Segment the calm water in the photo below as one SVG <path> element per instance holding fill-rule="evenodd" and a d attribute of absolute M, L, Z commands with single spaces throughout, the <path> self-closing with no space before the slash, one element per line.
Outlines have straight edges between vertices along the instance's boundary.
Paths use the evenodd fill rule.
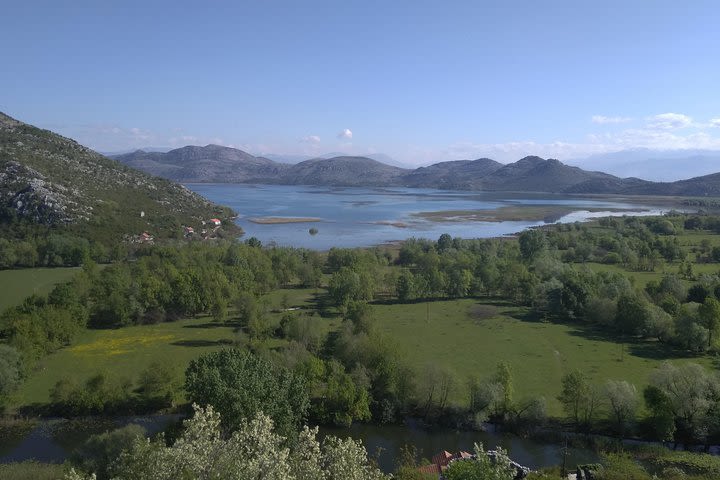
<path fill-rule="evenodd" d="M 560 445 L 544 444 L 516 437 L 484 432 L 457 432 L 446 429 L 425 430 L 411 426 L 375 426 L 358 424 L 348 428 L 322 428 L 319 436 L 332 435 L 344 438 L 349 436 L 362 441 L 371 457 L 377 455 L 379 465 L 385 472 L 391 472 L 402 447 L 406 445 L 415 445 L 423 457 L 429 457 L 443 450 L 456 451 L 461 450 L 472 451 L 475 442 L 482 442 L 486 449 L 492 449 L 499 445 L 508 450 L 515 461 L 532 468 L 556 465 L 562 462 Z M 34 429 L 21 439 L 0 438 L 0 463 L 17 462 L 32 459 L 42 462 L 60 463 L 71 456 L 76 449 L 80 447 L 89 436 L 132 423 L 141 425 L 151 434 L 158 433 L 182 417 L 175 415 L 151 415 L 136 417 L 127 417 L 115 419 L 88 419 L 70 420 L 56 419 L 40 421 Z M 597 455 L 588 450 L 570 449 L 567 465 L 597 461 Z"/>
<path fill-rule="evenodd" d="M 487 451 L 499 446 L 508 451 L 511 458 L 520 464 L 534 469 L 562 464 L 562 445 L 540 443 L 529 439 L 489 432 L 478 432 L 456 431 L 445 429 L 436 429 L 428 430 L 411 426 L 380 426 L 356 424 L 349 428 L 321 428 L 320 433 L 332 435 L 343 438 L 348 436 L 361 440 L 371 456 L 377 456 L 378 464 L 383 471 L 390 472 L 394 470 L 402 447 L 406 445 L 414 445 L 422 457 L 430 458 L 437 453 L 446 450 L 454 453 L 463 450 L 473 453 L 474 443 L 482 443 Z M 578 464 L 598 462 L 599 456 L 589 449 L 568 448 L 567 465 L 573 468 Z"/>
<path fill-rule="evenodd" d="M 558 220 L 562 222 L 584 221 L 592 217 L 616 215 L 658 214 L 660 209 L 615 201 L 548 195 L 522 195 L 401 188 L 342 188 L 295 186 L 216 184 L 187 184 L 188 188 L 217 203 L 229 206 L 239 213 L 238 223 L 245 232 L 245 238 L 255 236 L 264 243 L 326 250 L 333 246 L 344 247 L 372 246 L 413 237 L 436 239 L 443 233 L 465 238 L 494 237 L 515 233 L 532 226 L 542 225 L 546 222 L 513 221 L 495 222 L 430 222 L 412 215 L 421 212 L 456 210 L 495 209 L 508 205 L 560 205 L 574 208 L 575 212 Z M 314 217 L 322 221 L 308 223 L 264 224 L 253 223 L 248 219 L 260 217 Z M 587 212 L 588 208 L 624 209 L 624 212 Z M 401 222 L 406 228 L 383 224 L 377 222 Z M 318 228 L 318 234 L 313 236 L 308 233 L 311 227 Z"/>

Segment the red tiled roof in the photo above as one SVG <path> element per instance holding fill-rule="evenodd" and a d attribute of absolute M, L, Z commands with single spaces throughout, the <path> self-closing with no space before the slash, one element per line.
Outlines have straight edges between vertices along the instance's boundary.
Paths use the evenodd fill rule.
<path fill-rule="evenodd" d="M 435 464 L 428 464 L 430 465 L 425 465 L 418 468 L 418 472 L 425 474 L 435 474 L 439 475 L 441 474 L 441 470 L 439 466 Z"/>
<path fill-rule="evenodd" d="M 433 463 L 440 466 L 444 466 L 448 464 L 453 457 L 453 456 L 450 452 L 446 451 L 443 451 L 438 454 L 432 457 L 432 463 Z"/>

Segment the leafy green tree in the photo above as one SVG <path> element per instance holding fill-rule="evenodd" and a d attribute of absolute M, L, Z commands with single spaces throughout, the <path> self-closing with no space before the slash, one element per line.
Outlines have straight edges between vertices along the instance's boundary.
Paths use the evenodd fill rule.
<path fill-rule="evenodd" d="M 131 448 L 136 440 L 145 438 L 147 432 L 141 425 L 131 424 L 114 430 L 90 436 L 73 455 L 75 462 L 81 466 L 83 470 L 96 474 L 98 480 L 111 479 L 113 463 L 124 451 Z"/>
<path fill-rule="evenodd" d="M 514 409 L 513 398 L 514 391 L 513 384 L 513 376 L 510 364 L 506 362 L 499 362 L 496 368 L 495 381 L 500 386 L 502 398 L 500 406 L 502 414 L 508 414 Z"/>
<path fill-rule="evenodd" d="M 588 428 L 593 420 L 598 401 L 597 395 L 585 374 L 579 370 L 575 370 L 562 376 L 562 391 L 558 399 L 562 404 L 565 411 L 568 416 L 573 422 L 577 429 Z"/>
<path fill-rule="evenodd" d="M 648 385 L 643 392 L 644 399 L 647 409 L 650 413 L 649 418 L 649 423 L 655 434 L 656 438 L 663 442 L 672 440 L 676 430 L 675 421 L 675 416 L 673 412 L 673 407 L 669 397 L 659 387 Z"/>
<path fill-rule="evenodd" d="M 340 363 L 334 360 L 329 360 L 326 365 L 325 387 L 317 404 L 314 408 L 316 414 L 322 422 L 342 426 L 350 426 L 355 420 L 364 421 L 370 420 L 371 416 L 369 406 L 370 400 L 367 390 L 356 384 Z"/>
<path fill-rule="evenodd" d="M 471 291 L 473 283 L 473 277 L 471 272 L 466 269 L 453 269 L 448 276 L 447 291 L 448 296 L 452 298 L 460 298 L 468 296 Z"/>
<path fill-rule="evenodd" d="M 649 315 L 646 302 L 638 296 L 634 294 L 624 294 L 618 299 L 615 322 L 616 328 L 624 334 L 637 335 L 642 333 L 648 322 Z"/>
<path fill-rule="evenodd" d="M 445 252 L 450 249 L 453 245 L 453 241 L 451 235 L 444 233 L 440 235 L 436 244 L 437 251 L 441 253 Z"/>
<path fill-rule="evenodd" d="M 614 425 L 621 437 L 624 437 L 625 432 L 635 419 L 639 403 L 638 393 L 635 386 L 625 381 L 620 381 L 608 380 L 605 385 L 605 393 L 609 406 L 610 420 Z"/>
<path fill-rule="evenodd" d="M 369 301 L 373 299 L 374 281 L 369 271 L 362 270 L 358 272 L 348 267 L 341 267 L 338 271 L 333 274 L 330 281 L 328 290 L 336 305 L 341 306 L 346 306 L 351 300 Z"/>
<path fill-rule="evenodd" d="M 519 236 L 519 245 L 522 256 L 526 261 L 536 258 L 546 247 L 546 241 L 544 232 L 542 230 L 533 228 L 523 231 Z"/>
<path fill-rule="evenodd" d="M 512 480 L 516 478 L 517 472 L 516 468 L 512 466 L 510 459 L 501 447 L 497 448 L 493 459 L 490 458 L 483 448 L 482 444 L 475 444 L 475 458 L 466 460 L 458 460 L 451 462 L 443 473 L 443 477 L 447 480 Z"/>
<path fill-rule="evenodd" d="M 675 319 L 675 328 L 676 334 L 673 339 L 680 347 L 695 353 L 703 352 L 707 348 L 708 342 L 708 329 L 701 325 L 702 321 L 699 314 L 699 305 L 695 303 L 682 304 Z"/>
<path fill-rule="evenodd" d="M 412 272 L 404 268 L 397 280 L 396 288 L 397 294 L 399 300 L 404 302 L 415 298 L 416 293 L 416 289 L 414 276 Z"/>
<path fill-rule="evenodd" d="M 214 405 L 225 420 L 226 427 L 231 431 L 239 428 L 241 420 L 251 418 L 261 411 L 273 418 L 279 432 L 290 434 L 296 431 L 307 413 L 309 402 L 304 378 L 282 367 L 277 366 L 249 352 L 236 349 L 227 349 L 204 355 L 191 362 L 186 372 L 185 388 L 191 401 L 204 405 Z"/>
<path fill-rule="evenodd" d="M 7 345 L 0 344 L 0 412 L 2 409 L 4 398 L 18 386 L 21 376 L 21 368 L 22 364 L 21 357 L 15 348 Z"/>
<path fill-rule="evenodd" d="M 153 409 L 157 409 L 172 406 L 180 388 L 178 376 L 178 372 L 168 363 L 153 362 L 144 370 L 140 374 L 137 382 L 138 386 L 137 390 L 141 398 L 146 405 Z"/>
<path fill-rule="evenodd" d="M 237 430 L 230 436 L 222 435 L 220 415 L 210 406 L 204 409 L 194 405 L 195 413 L 191 419 L 185 421 L 185 428 L 180 436 L 171 446 L 167 446 L 163 436 L 154 441 L 137 438 L 129 449 L 121 454 L 112 465 L 112 477 L 118 480 L 151 479 L 158 480 L 193 479 L 223 479 L 228 478 L 266 480 L 382 480 L 387 478 L 368 460 L 367 453 L 361 443 L 351 439 L 341 440 L 328 435 L 321 444 L 316 438 L 318 429 L 303 428 L 299 434 L 287 439 L 274 431 L 272 418 L 259 412 L 248 419 L 239 420 Z M 90 480 L 94 478 L 71 469 L 65 480 Z"/>
<path fill-rule="evenodd" d="M 717 335 L 718 329 L 720 329 L 720 302 L 713 297 L 707 297 L 703 303 L 698 309 L 698 312 L 700 319 L 708 331 L 708 350 L 712 347 L 714 337 Z"/>
<path fill-rule="evenodd" d="M 667 361 L 650 374 L 650 385 L 658 389 L 652 392 L 656 396 L 652 399 L 657 401 L 653 406 L 665 408 L 672 412 L 676 429 L 676 439 L 687 442 L 698 441 L 705 441 L 711 432 L 708 427 L 712 425 L 717 413 L 718 391 L 720 391 L 720 383 L 717 376 L 709 373 L 700 365 L 692 364 L 675 365 Z"/>

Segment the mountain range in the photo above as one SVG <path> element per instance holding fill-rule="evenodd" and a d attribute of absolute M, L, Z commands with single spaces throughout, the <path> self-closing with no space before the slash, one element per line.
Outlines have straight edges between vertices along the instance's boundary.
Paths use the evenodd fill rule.
<path fill-rule="evenodd" d="M 309 159 L 295 164 L 282 163 L 263 157 L 255 156 L 241 150 L 215 145 L 189 146 L 165 152 L 138 151 L 112 157 L 127 165 L 175 181 L 189 183 L 229 183 L 292 184 L 335 186 L 399 186 L 463 190 L 595 194 L 710 196 L 720 195 L 720 174 L 712 174 L 674 182 L 654 182 L 633 177 L 623 178 L 603 172 L 585 170 L 579 167 L 567 165 L 557 160 L 530 156 L 506 165 L 487 158 L 442 162 L 425 167 L 410 169 L 389 165 L 367 157 L 345 156 Z"/>
<path fill-rule="evenodd" d="M 47 231 L 70 231 L 85 238 L 96 240 L 109 245 L 124 237 L 149 232 L 156 238 L 182 236 L 182 225 L 201 226 L 203 221 L 215 217 L 228 220 L 234 215 L 230 209 L 216 205 L 181 185 L 131 168 L 57 134 L 31 126 L 0 113 L 0 223 L 3 227 L 0 237 L 21 237 L 27 234 L 27 228 L 43 227 Z M 234 223 L 229 221 L 228 228 L 234 229 Z"/>
<path fill-rule="evenodd" d="M 621 177 L 641 177 L 647 180 L 666 182 L 706 175 L 720 171 L 720 151 L 696 149 L 670 150 L 653 150 L 645 148 L 637 148 L 617 152 L 598 154 L 584 158 L 570 159 L 566 163 L 588 169 L 601 169 L 606 172 Z"/>

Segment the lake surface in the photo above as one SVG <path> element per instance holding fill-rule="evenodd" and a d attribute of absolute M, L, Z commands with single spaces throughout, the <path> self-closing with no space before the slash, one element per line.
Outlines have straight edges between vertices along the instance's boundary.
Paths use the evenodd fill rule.
<path fill-rule="evenodd" d="M 236 222 L 246 231 L 244 238 L 255 237 L 267 244 L 326 250 L 332 247 L 357 247 L 377 245 L 406 239 L 411 237 L 435 239 L 444 233 L 463 238 L 487 238 L 513 234 L 533 226 L 544 225 L 546 221 L 456 222 L 441 222 L 425 220 L 414 215 L 419 213 L 458 210 L 494 210 L 504 206 L 523 205 L 554 205 L 568 207 L 574 212 L 557 219 L 549 220 L 564 222 L 584 221 L 590 218 L 613 215 L 646 215 L 662 213 L 659 208 L 606 199 L 593 199 L 553 195 L 490 193 L 392 187 L 388 188 L 347 188 L 300 186 L 215 184 L 188 184 L 187 187 L 214 202 L 231 207 L 240 215 Z M 296 218 L 316 218 L 320 221 L 297 223 L 263 224 L 253 223 L 250 219 L 267 217 Z M 311 226 L 319 230 L 315 236 L 308 233 Z M 608 211 L 588 211 L 588 209 L 608 209 Z"/>

